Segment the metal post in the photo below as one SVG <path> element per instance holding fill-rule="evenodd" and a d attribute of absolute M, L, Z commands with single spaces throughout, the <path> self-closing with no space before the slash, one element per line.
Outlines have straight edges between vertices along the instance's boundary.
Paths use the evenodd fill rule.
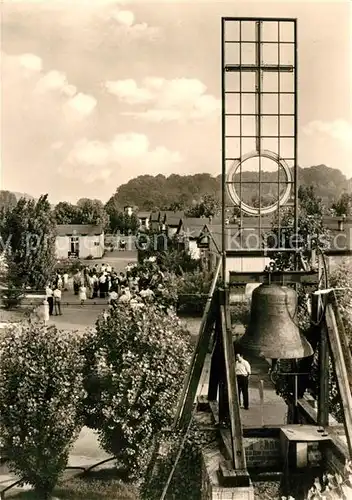
<path fill-rule="evenodd" d="M 221 25 L 221 69 L 222 113 L 222 243 L 221 247 L 222 255 L 222 272 L 223 282 L 226 283 L 226 251 L 225 226 L 226 206 L 225 208 L 226 198 L 226 129 L 226 122 L 225 115 L 226 111 L 225 107 L 225 100 L 226 96 L 225 91 L 225 20 L 226 19 L 222 18 Z"/>
<path fill-rule="evenodd" d="M 298 108 L 298 98 L 297 94 L 298 82 L 297 66 L 298 62 L 297 34 L 297 21 L 295 18 L 294 23 L 294 39 L 295 43 L 294 45 L 295 49 L 294 56 L 294 162 L 295 160 L 294 169 L 294 219 L 295 235 L 297 240 L 298 230 L 298 218 L 299 214 L 298 197 Z M 297 269 L 298 261 L 296 253 L 296 267 Z M 296 248 L 298 244 L 296 241 Z"/>

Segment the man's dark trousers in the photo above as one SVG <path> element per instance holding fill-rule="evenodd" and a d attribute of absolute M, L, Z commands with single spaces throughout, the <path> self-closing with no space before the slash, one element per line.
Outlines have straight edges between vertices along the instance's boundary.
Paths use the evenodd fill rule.
<path fill-rule="evenodd" d="M 249 391 L 248 384 L 249 380 L 248 376 L 241 375 L 237 375 L 238 393 L 239 401 L 241 401 L 241 393 L 242 395 L 244 408 L 248 410 L 249 404 Z"/>
<path fill-rule="evenodd" d="M 47 300 L 49 305 L 49 315 L 52 315 L 53 314 L 54 304 L 54 300 L 53 296 L 49 296 L 48 298 L 47 296 Z"/>

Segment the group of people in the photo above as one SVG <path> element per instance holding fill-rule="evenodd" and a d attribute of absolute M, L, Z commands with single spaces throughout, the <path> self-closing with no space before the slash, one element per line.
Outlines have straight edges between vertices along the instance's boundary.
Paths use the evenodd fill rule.
<path fill-rule="evenodd" d="M 62 297 L 62 293 L 72 288 L 75 295 L 78 296 L 82 307 L 87 300 L 98 298 L 106 299 L 111 307 L 116 308 L 119 300 L 138 291 L 138 278 L 132 278 L 130 271 L 132 264 L 128 264 L 126 268 L 126 272 L 117 273 L 114 268 L 107 264 L 88 266 L 75 272 L 72 277 L 66 272 L 63 273 L 57 272 L 52 282 L 48 283 L 45 291 L 46 295 L 43 303 L 42 314 L 46 323 L 52 315 L 62 315 L 62 309 L 61 305 Z"/>
<path fill-rule="evenodd" d="M 81 270 L 76 272 L 73 277 L 73 286 L 74 294 L 79 296 L 82 306 L 87 299 L 93 299 L 98 298 L 107 299 L 111 305 L 115 306 L 119 297 L 128 291 L 133 292 L 138 291 L 138 278 L 133 279 L 129 272 L 131 265 L 126 266 L 126 272 L 117 273 L 114 268 L 107 264 L 103 264 L 99 267 L 97 264 L 92 267 L 88 266 Z"/>

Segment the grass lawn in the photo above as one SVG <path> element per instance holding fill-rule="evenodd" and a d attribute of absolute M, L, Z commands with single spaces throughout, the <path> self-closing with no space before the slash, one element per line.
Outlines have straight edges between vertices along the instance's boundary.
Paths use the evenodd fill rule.
<path fill-rule="evenodd" d="M 103 479 L 91 478 L 72 478 L 58 485 L 53 494 L 53 499 L 62 500 L 138 500 L 139 496 L 137 490 L 132 486 L 115 479 Z M 24 491 L 18 492 L 14 491 L 6 495 L 7 498 L 22 500 L 40 500 L 33 491 Z"/>

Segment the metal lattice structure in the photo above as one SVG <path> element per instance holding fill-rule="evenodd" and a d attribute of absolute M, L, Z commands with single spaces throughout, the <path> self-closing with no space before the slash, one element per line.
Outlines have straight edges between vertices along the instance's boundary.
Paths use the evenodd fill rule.
<path fill-rule="evenodd" d="M 227 222 L 236 208 L 239 226 L 244 228 L 245 218 L 251 216 L 251 225 L 255 224 L 259 237 L 272 226 L 268 224 L 274 215 L 279 225 L 286 207 L 294 208 L 296 224 L 298 211 L 297 202 L 297 59 L 297 27 L 295 19 L 272 18 L 250 18 L 224 17 L 222 21 L 222 187 L 223 252 L 226 252 L 225 232 Z"/>

